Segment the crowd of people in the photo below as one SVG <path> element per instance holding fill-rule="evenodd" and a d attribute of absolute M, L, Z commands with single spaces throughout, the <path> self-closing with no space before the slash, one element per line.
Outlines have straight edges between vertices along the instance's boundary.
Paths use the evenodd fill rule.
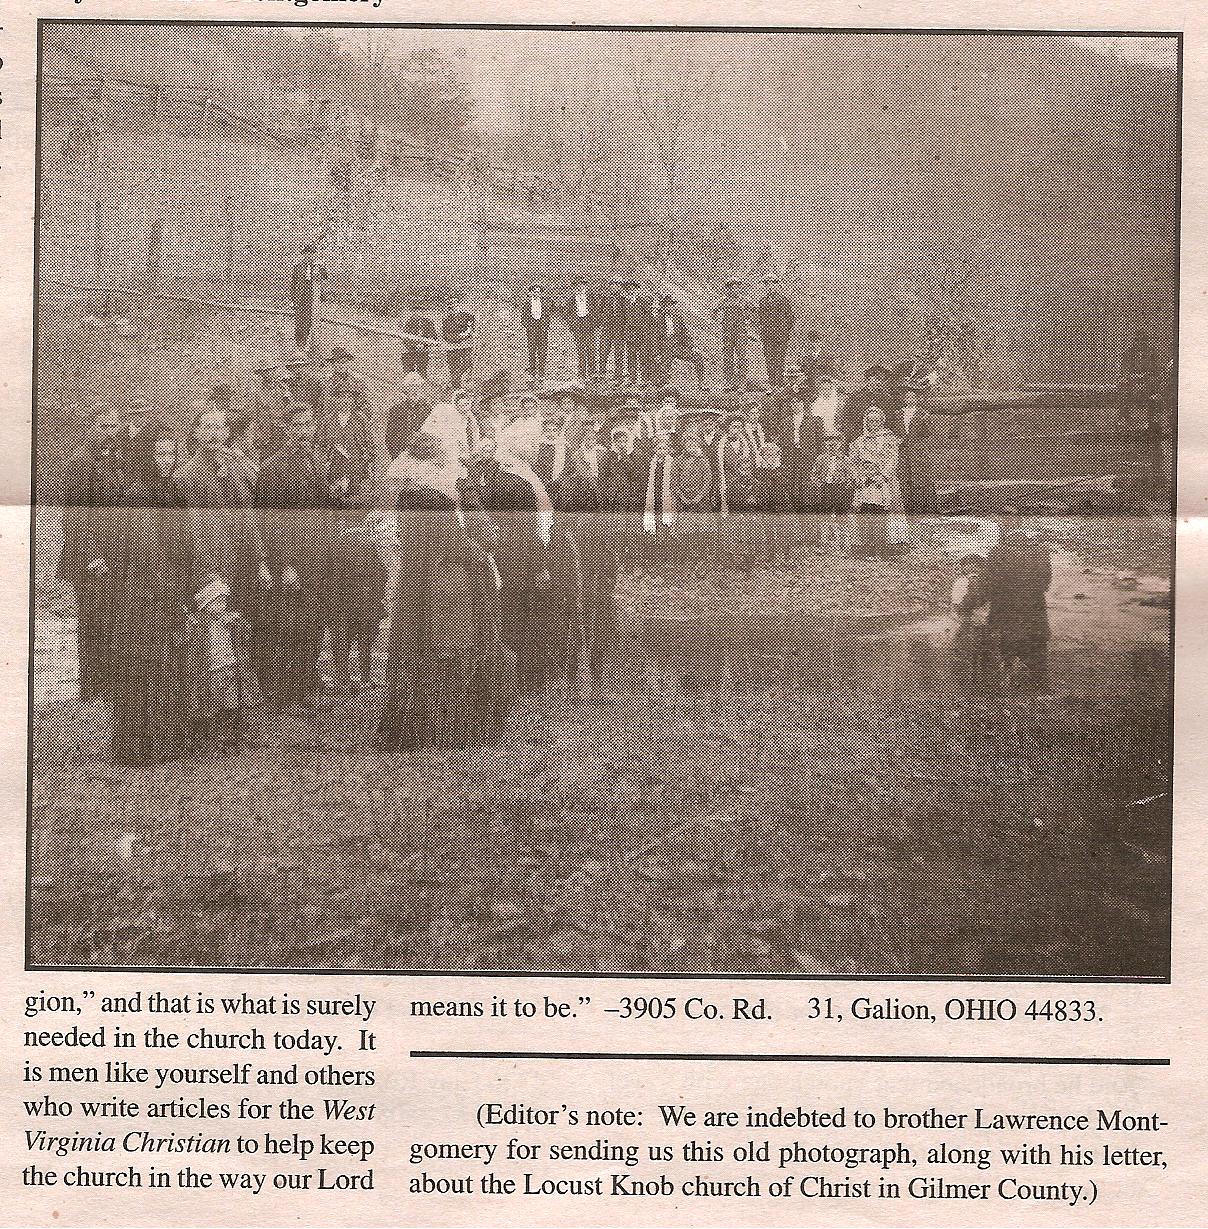
<path fill-rule="evenodd" d="M 216 385 L 183 424 L 166 422 L 140 396 L 99 410 L 65 471 L 61 579 L 77 600 L 80 700 L 112 702 L 111 754 L 134 765 L 241 743 L 249 710 L 304 716 L 322 693 L 382 689 L 375 730 L 381 748 L 463 747 L 499 738 L 513 700 L 560 684 L 570 696 L 604 686 L 622 654 L 616 590 L 623 569 L 675 582 L 797 561 L 804 551 L 889 557 L 910 549 L 912 516 L 937 510 L 928 440 L 937 428 L 927 403 L 931 386 L 925 360 L 869 369 L 858 386 L 844 392 L 838 363 L 814 331 L 790 362 L 793 306 L 773 284 L 759 306 L 769 384 L 757 391 L 747 381 L 735 285 L 719 307 L 729 388 L 721 396 L 693 397 L 649 382 L 669 376 L 668 359 L 697 355 L 682 321 L 665 329 L 671 349 L 589 325 L 601 302 L 581 283 L 560 307 L 576 343 L 581 381 L 556 387 L 543 382 L 549 300 L 534 286 L 527 304 L 532 380 L 515 392 L 503 374 L 467 387 L 475 321 L 461 302 L 441 321 L 409 322 L 396 405 L 376 406 L 348 351 L 336 345 L 321 362 L 305 355 L 257 369 L 248 389 Z M 1036 686 L 1046 688 L 1048 552 L 1015 542 L 1001 559 L 969 563 L 954 608 L 970 662 L 985 653 L 983 625 Z M 447 348 L 448 379 L 439 384 L 430 360 L 437 339 Z M 373 652 L 383 632 L 386 664 L 381 675 Z M 322 281 L 314 271 L 295 278 L 295 285 Z"/>

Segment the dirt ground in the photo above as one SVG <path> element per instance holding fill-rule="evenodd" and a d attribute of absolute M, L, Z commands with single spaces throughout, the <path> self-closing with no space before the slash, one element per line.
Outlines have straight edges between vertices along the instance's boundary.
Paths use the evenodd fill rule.
<path fill-rule="evenodd" d="M 575 706 L 554 695 L 521 707 L 500 747 L 458 754 L 385 755 L 367 751 L 375 702 L 325 697 L 317 717 L 257 727 L 242 753 L 133 772 L 105 763 L 106 713 L 74 704 L 74 609 L 52 578 L 59 530 L 52 506 L 38 511 L 31 794 L 30 959 L 47 964 L 447 969 L 718 971 L 861 974 L 1165 976 L 1168 971 L 1170 849 L 1169 520 L 1072 516 L 1037 523 L 1055 549 L 1053 698 L 960 704 L 950 693 L 944 637 L 954 557 L 982 525 L 953 518 L 915 523 L 916 549 L 888 563 L 814 550 L 809 529 L 790 537 L 789 565 L 690 580 L 627 569 L 620 592 L 626 656 L 608 693 Z M 284 345 L 277 324 L 249 330 L 222 318 L 175 338 L 162 320 L 155 329 L 47 328 L 39 372 L 39 493 L 53 503 L 56 466 L 87 406 L 111 387 L 142 389 L 161 407 L 183 407 L 214 379 L 241 375 Z M 388 404 L 391 346 L 372 352 L 354 342 L 377 403 Z M 520 339 L 503 329 L 499 359 L 514 370 Z"/>
<path fill-rule="evenodd" d="M 800 546 L 793 567 L 724 574 L 692 584 L 627 572 L 621 591 L 628 665 L 606 694 L 584 703 L 553 695 L 522 706 L 501 746 L 468 752 L 389 755 L 366 751 L 374 705 L 328 696 L 316 717 L 258 727 L 242 753 L 134 772 L 104 762 L 105 714 L 62 699 L 71 634 L 64 597 L 41 585 L 38 626 L 40 697 L 33 729 L 30 958 L 36 963 L 121 965 L 1005 975 L 1166 976 L 1169 920 L 1169 525 L 1137 519 L 1048 521 L 1040 527 L 1056 548 L 1052 600 L 1054 697 L 965 702 L 950 694 L 944 641 L 953 552 L 977 522 L 919 521 L 916 549 L 892 562 L 858 561 Z M 736 668 L 719 677 L 720 647 Z"/>

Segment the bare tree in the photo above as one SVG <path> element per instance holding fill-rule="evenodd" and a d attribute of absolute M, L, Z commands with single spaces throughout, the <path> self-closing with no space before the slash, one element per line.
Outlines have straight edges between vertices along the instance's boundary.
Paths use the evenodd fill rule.
<path fill-rule="evenodd" d="M 706 66 L 698 58 L 692 36 L 667 38 L 644 54 L 634 41 L 627 59 L 637 110 L 650 137 L 656 160 L 664 177 L 663 193 L 661 257 L 664 262 L 671 259 L 680 226 L 678 197 L 682 184 L 682 167 L 688 126 L 701 99 L 709 93 L 720 66 L 717 60 Z"/>

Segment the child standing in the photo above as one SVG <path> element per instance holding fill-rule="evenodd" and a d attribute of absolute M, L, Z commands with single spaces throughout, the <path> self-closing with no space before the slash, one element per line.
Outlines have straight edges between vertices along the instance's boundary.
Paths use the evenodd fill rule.
<path fill-rule="evenodd" d="M 971 553 L 961 561 L 960 572 L 953 584 L 951 601 L 954 623 L 952 642 L 952 668 L 956 693 L 966 698 L 995 695 L 1000 691 L 1002 667 L 996 636 L 989 625 L 989 594 L 986 584 L 986 557 Z"/>
<path fill-rule="evenodd" d="M 229 609 L 230 589 L 219 577 L 213 577 L 194 597 L 197 613 L 194 621 L 199 662 L 200 694 L 194 732 L 197 744 L 209 743 L 221 751 L 239 750 L 243 746 L 245 713 L 258 701 L 258 689 L 250 664 L 250 626 L 240 614 Z"/>
<path fill-rule="evenodd" d="M 846 552 L 848 546 L 845 525 L 851 507 L 854 479 L 854 473 L 851 461 L 843 450 L 843 438 L 838 432 L 832 431 L 824 435 L 823 450 L 817 457 L 811 475 L 811 483 L 816 493 L 815 503 L 819 527 L 819 544 L 824 549 Z"/>

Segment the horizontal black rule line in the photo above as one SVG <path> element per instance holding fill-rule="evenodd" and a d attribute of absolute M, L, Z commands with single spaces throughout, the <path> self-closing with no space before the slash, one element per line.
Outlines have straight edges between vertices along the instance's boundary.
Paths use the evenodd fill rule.
<path fill-rule="evenodd" d="M 525 1059 L 585 1061 L 687 1061 L 710 1062 L 787 1062 L 820 1063 L 1017 1065 L 1078 1066 L 1170 1066 L 1170 1059 L 1145 1057 L 892 1055 L 836 1054 L 716 1053 L 650 1052 L 467 1051 L 462 1050 L 411 1050 L 410 1057 L 418 1058 L 520 1060 Z"/>

